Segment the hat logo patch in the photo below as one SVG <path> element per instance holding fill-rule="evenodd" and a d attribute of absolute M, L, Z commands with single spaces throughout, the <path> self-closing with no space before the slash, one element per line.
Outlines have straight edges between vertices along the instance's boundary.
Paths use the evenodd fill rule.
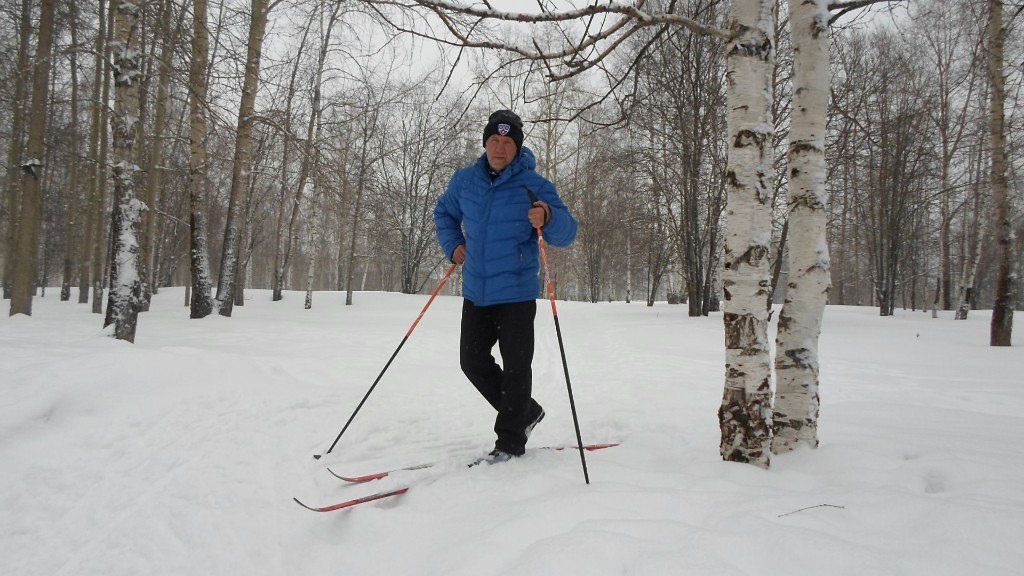
<path fill-rule="evenodd" d="M 501 123 L 497 126 L 498 133 L 503 136 L 507 136 L 511 128 L 509 124 Z"/>

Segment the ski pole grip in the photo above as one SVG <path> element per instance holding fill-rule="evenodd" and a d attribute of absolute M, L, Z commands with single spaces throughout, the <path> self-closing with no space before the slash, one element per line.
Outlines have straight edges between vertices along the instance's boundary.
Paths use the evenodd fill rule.
<path fill-rule="evenodd" d="M 531 200 L 531 207 L 535 205 L 539 202 L 538 196 L 530 189 L 524 187 Z M 545 209 L 545 217 L 544 224 L 546 225 L 550 217 L 550 210 Z M 542 238 L 541 228 L 537 226 L 536 230 L 538 231 L 538 236 Z"/>

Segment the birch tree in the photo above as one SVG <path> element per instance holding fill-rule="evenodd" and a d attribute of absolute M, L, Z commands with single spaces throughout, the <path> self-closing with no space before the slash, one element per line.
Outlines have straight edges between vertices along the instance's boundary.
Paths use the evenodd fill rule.
<path fill-rule="evenodd" d="M 91 220 L 94 235 L 91 245 L 85 247 L 89 252 L 90 271 L 88 276 L 91 280 L 92 294 L 92 313 L 103 314 L 103 301 L 109 253 L 105 222 L 107 217 L 108 179 L 106 170 L 108 165 L 110 124 L 111 109 L 108 105 L 113 77 L 111 72 L 113 39 L 112 41 L 114 11 L 112 7 L 106 11 L 103 40 L 97 39 L 97 58 L 102 58 L 99 90 L 100 98 L 94 102 L 94 115 L 92 119 L 92 134 L 95 144 L 91 144 L 94 160 Z"/>
<path fill-rule="evenodd" d="M 191 276 L 190 317 L 195 319 L 207 317 L 213 311 L 212 286 L 210 271 L 208 240 L 209 228 L 207 212 L 208 195 L 207 160 L 207 75 L 209 47 L 209 34 L 207 24 L 207 0 L 193 0 L 192 51 L 189 73 L 190 143 L 188 188 L 189 196 L 189 251 Z"/>
<path fill-rule="evenodd" d="M 780 453 L 801 445 L 817 447 L 818 397 L 819 374 L 818 341 L 825 306 L 830 287 L 830 260 L 826 231 L 827 203 L 825 151 L 826 113 L 830 83 L 829 64 L 828 12 L 825 0 L 789 0 L 790 20 L 794 50 L 794 80 L 793 109 L 789 135 L 788 160 L 789 192 L 788 196 L 790 241 L 789 248 L 789 277 L 785 300 L 779 316 L 776 343 L 776 394 L 774 403 L 772 452 Z"/>
<path fill-rule="evenodd" d="M 983 243 L 985 227 L 983 223 L 986 203 L 985 202 L 986 195 L 982 192 L 982 181 L 984 146 L 978 145 L 969 165 L 968 170 L 975 173 L 972 186 L 973 190 L 970 214 L 964 226 L 964 252 L 958 291 L 958 301 L 955 319 L 960 320 L 966 320 L 976 297 L 975 287 Z M 985 138 L 981 137 L 978 142 L 986 142 Z"/>
<path fill-rule="evenodd" d="M 309 242 L 311 247 L 307 271 L 305 292 L 304 309 L 308 310 L 312 308 L 312 303 L 314 287 L 314 283 L 320 252 L 319 246 L 322 239 L 320 231 L 320 212 L 319 208 L 321 200 L 322 177 L 319 174 L 319 167 L 316 167 L 318 174 L 316 178 L 318 181 L 314 186 L 314 192 L 311 202 L 311 210 L 309 232 Z"/>
<path fill-rule="evenodd" d="M 111 117 L 112 134 L 114 194 L 115 199 L 111 229 L 113 244 L 107 312 L 104 327 L 114 323 L 114 338 L 135 342 L 138 314 L 142 307 L 142 280 L 140 270 L 140 254 L 139 231 L 145 204 L 136 197 L 135 176 L 137 171 L 135 143 L 139 132 L 139 93 L 142 74 L 142 52 L 138 49 L 140 16 L 142 5 L 113 0 L 111 6 L 114 16 L 111 68 L 115 90 L 113 113 Z"/>
<path fill-rule="evenodd" d="M 752 463 L 765 468 L 770 462 L 771 420 L 771 370 L 768 334 L 768 315 L 764 303 L 770 287 L 769 261 L 771 220 L 770 189 L 773 124 L 771 117 L 771 69 L 775 58 L 772 29 L 774 2 L 770 0 L 754 0 L 733 3 L 728 22 L 731 33 L 726 52 L 727 77 L 728 149 L 726 176 L 728 196 L 723 279 L 726 362 L 725 388 L 719 414 L 721 433 L 720 453 L 725 460 Z"/>

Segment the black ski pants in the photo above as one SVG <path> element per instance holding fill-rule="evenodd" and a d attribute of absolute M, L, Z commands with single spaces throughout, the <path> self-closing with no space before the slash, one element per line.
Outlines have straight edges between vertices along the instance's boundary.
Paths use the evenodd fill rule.
<path fill-rule="evenodd" d="M 536 314 L 536 301 L 531 301 L 479 307 L 464 299 L 461 327 L 460 356 L 461 368 L 467 377 L 497 413 L 494 430 L 497 435 L 496 449 L 515 455 L 524 454 L 527 437 L 524 429 L 540 415 L 541 407 L 532 397 L 532 363 L 534 352 L 534 322 Z M 503 366 L 498 365 L 492 353 L 493 347 L 497 342 Z"/>

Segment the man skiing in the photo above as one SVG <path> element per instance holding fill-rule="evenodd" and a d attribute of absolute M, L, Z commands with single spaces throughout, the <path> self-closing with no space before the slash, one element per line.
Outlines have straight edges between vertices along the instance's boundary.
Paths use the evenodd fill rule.
<path fill-rule="evenodd" d="M 536 157 L 524 144 L 523 121 L 510 110 L 499 110 L 491 114 L 483 132 L 484 154 L 473 164 L 457 171 L 435 207 L 434 215 L 438 239 L 448 259 L 463 267 L 463 304 L 460 344 L 460 365 L 466 376 L 497 413 L 494 428 L 498 440 L 485 462 L 503 462 L 523 454 L 530 431 L 546 416 L 544 410 L 532 397 L 532 369 L 536 300 L 540 292 L 539 253 L 536 228 L 542 228 L 545 241 L 554 246 L 565 247 L 574 241 L 578 225 L 551 182 L 535 172 Z M 491 351 L 497 343 L 503 365 L 498 365 Z"/>

